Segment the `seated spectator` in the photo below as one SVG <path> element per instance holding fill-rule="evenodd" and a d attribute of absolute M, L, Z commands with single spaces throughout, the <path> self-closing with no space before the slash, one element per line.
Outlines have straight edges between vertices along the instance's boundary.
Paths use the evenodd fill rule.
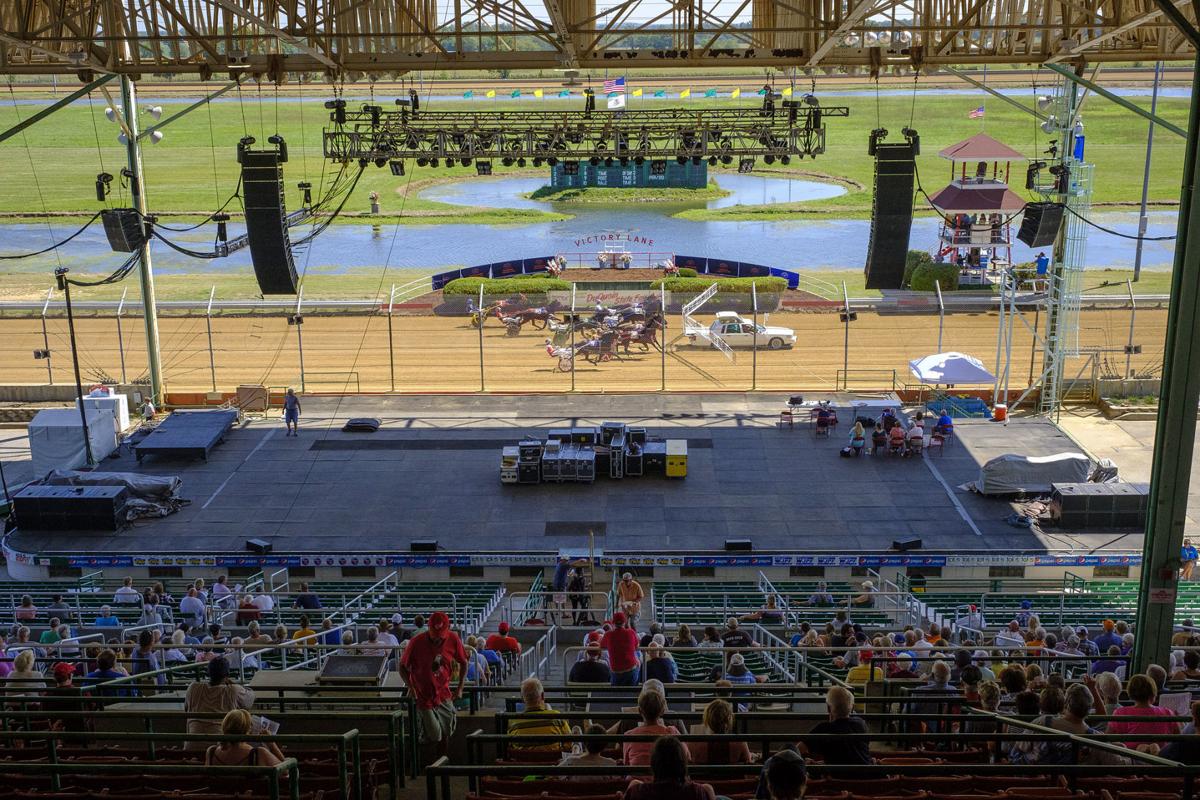
<path fill-rule="evenodd" d="M 485 648 L 499 653 L 506 658 L 511 658 L 521 652 L 521 645 L 515 638 L 509 635 L 510 627 L 507 622 L 500 622 L 497 633 L 489 635 L 485 642 Z"/>
<path fill-rule="evenodd" d="M 14 612 L 14 619 L 18 622 L 28 622 L 36 619 L 38 611 L 30 595 L 23 595 L 18 606 Z"/>
<path fill-rule="evenodd" d="M 117 628 L 121 627 L 121 622 L 112 612 L 110 606 L 105 605 L 100 608 L 100 612 L 93 623 L 93 627 L 108 627 Z"/>
<path fill-rule="evenodd" d="M 127 677 L 128 673 L 117 666 L 117 656 L 113 649 L 104 649 L 99 652 L 96 658 L 96 668 L 85 676 L 85 684 L 92 686 Z M 131 697 L 135 691 L 128 685 L 102 687 L 98 689 L 92 689 L 91 693 L 103 697 Z"/>
<path fill-rule="evenodd" d="M 655 639 L 647 650 L 647 657 L 643 665 L 644 679 L 657 679 L 665 684 L 676 682 L 678 674 L 678 669 L 673 657 L 665 649 L 661 640 L 663 634 L 656 634 Z"/>
<path fill-rule="evenodd" d="M 186 595 L 180 601 L 179 608 L 181 621 L 187 624 L 189 628 L 202 628 L 207 620 L 207 611 L 204 603 L 198 596 L 194 588 L 189 588 Z"/>
<path fill-rule="evenodd" d="M 4 698 L 10 701 L 9 706 L 16 708 L 20 707 L 20 703 L 10 702 L 24 698 L 37 697 L 46 686 L 45 676 L 35 668 L 35 653 L 31 650 L 26 649 L 19 652 L 13 657 L 13 669 L 4 680 Z"/>
<path fill-rule="evenodd" d="M 50 603 L 45 609 L 64 622 L 71 622 L 74 618 L 73 609 L 66 603 L 65 603 L 61 594 L 54 594 Z"/>
<path fill-rule="evenodd" d="M 538 716 L 517 718 L 509 721 L 507 733 L 511 736 L 534 735 L 560 735 L 565 736 L 571 734 L 571 727 L 558 711 L 551 708 L 545 701 L 543 685 L 537 677 L 531 677 L 523 681 L 520 688 L 523 705 L 522 714 L 530 714 Z M 527 745 L 513 744 L 522 749 L 546 751 L 561 751 L 569 745 L 565 739 L 560 742 L 543 742 Z"/>
<path fill-rule="evenodd" d="M 641 637 L 639 641 L 639 646 L 643 648 L 649 647 L 655 635 L 658 635 L 662 633 L 662 625 L 656 622 L 653 622 L 649 624 L 648 632 Z"/>
<path fill-rule="evenodd" d="M 268 613 L 274 610 L 275 606 L 275 602 L 272 595 L 264 591 L 253 598 L 253 603 L 262 613 Z"/>
<path fill-rule="evenodd" d="M 153 631 L 144 629 L 139 633 L 137 645 L 132 654 L 131 661 L 131 674 L 136 675 L 156 672 L 162 668 L 158 652 L 155 648 L 155 636 Z M 159 673 L 151 677 L 150 681 L 159 685 L 166 685 L 166 675 Z"/>
<path fill-rule="evenodd" d="M 183 710 L 190 713 L 224 713 L 236 709 L 249 709 L 253 707 L 255 696 L 253 690 L 235 682 L 230 678 L 230 663 L 224 658 L 214 658 L 208 662 L 208 678 L 206 682 L 196 681 L 189 686 L 185 694 Z M 215 734 L 221 732 L 221 720 L 214 718 L 188 717 L 185 731 L 190 734 Z M 203 743 L 187 742 L 184 749 L 202 749 Z"/>
<path fill-rule="evenodd" d="M 1048 685 L 1044 674 L 1041 668 L 1038 664 L 1027 664 L 1024 668 L 1028 689 L 1039 692 Z"/>
<path fill-rule="evenodd" d="M 943 411 L 939 417 L 934 427 L 934 433 L 940 435 L 944 435 L 953 431 L 953 420 L 946 411 Z"/>
<path fill-rule="evenodd" d="M 866 433 L 862 423 L 856 421 L 849 434 L 848 445 L 854 452 L 855 456 L 861 456 L 863 450 L 866 444 Z"/>
<path fill-rule="evenodd" d="M 563 759 L 559 762 L 559 766 L 616 766 L 617 762 L 602 754 L 609 744 L 603 740 L 589 740 L 583 746 L 583 752 L 575 752 L 564 755 Z M 605 780 L 610 776 L 596 775 L 569 776 L 567 779 L 575 781 Z M 603 726 L 596 724 L 591 724 L 584 733 L 594 736 L 603 735 L 607 732 Z"/>
<path fill-rule="evenodd" d="M 60 662 L 54 665 L 51 671 L 55 685 L 47 690 L 42 700 L 42 707 L 47 713 L 47 720 L 52 731 L 83 732 L 88 731 L 88 719 L 82 716 L 74 716 L 74 714 L 85 710 L 82 690 L 73 683 L 75 669 L 71 664 Z"/>
<path fill-rule="evenodd" d="M 958 684 L 967 705 L 973 707 L 979 707 L 980 703 L 979 689 L 983 682 L 983 674 L 979 667 L 969 664 L 960 670 Z"/>
<path fill-rule="evenodd" d="M 236 606 L 237 598 L 235 589 L 229 587 L 227 575 L 219 575 L 212 588 L 212 598 L 215 605 L 225 609 L 231 609 Z M 194 586 L 200 599 L 207 602 L 207 594 L 204 589 L 204 579 L 197 579 Z"/>
<path fill-rule="evenodd" d="M 1052 686 L 1048 686 L 1039 693 L 1039 712 L 1043 715 L 1055 716 L 1062 712 L 1065 705 L 1065 693 L 1063 689 Z M 1090 703 L 1091 696 L 1089 691 L 1088 695 Z"/>
<path fill-rule="evenodd" d="M 688 744 L 692 763 L 701 765 L 751 764 L 752 758 L 747 743 L 743 741 L 715 741 L 713 742 L 692 742 Z M 704 733 L 709 734 L 723 735 L 732 733 L 734 718 L 733 707 L 723 699 L 714 699 L 705 708 L 703 714 Z"/>
<path fill-rule="evenodd" d="M 719 634 L 715 626 L 706 626 L 704 632 L 704 636 L 698 645 L 699 648 L 719 648 L 724 647 L 724 643 Z"/>
<path fill-rule="evenodd" d="M 835 603 L 832 594 L 828 591 L 826 582 L 819 582 L 815 591 L 809 595 L 805 601 L 802 601 L 798 604 L 814 606 L 831 606 Z"/>
<path fill-rule="evenodd" d="M 1158 692 L 1157 687 L 1153 679 L 1143 673 L 1130 678 L 1127 688 L 1128 695 L 1134 704 L 1117 708 L 1113 712 L 1114 717 L 1134 716 L 1139 717 L 1170 717 L 1175 715 L 1172 711 L 1153 704 Z M 1114 719 L 1108 723 L 1105 732 L 1111 734 L 1164 734 L 1168 735 L 1178 733 L 1179 727 L 1177 723 L 1165 720 L 1161 721 L 1125 722 L 1118 719 Z M 1146 742 L 1125 742 L 1126 747 L 1139 750 L 1149 750 Z"/>
<path fill-rule="evenodd" d="M 479 638 L 472 635 L 467 637 L 465 644 L 468 652 L 467 680 L 484 686 L 490 682 L 490 669 L 488 661 L 481 651 Z M 398 641 L 394 648 L 400 647 Z"/>
<path fill-rule="evenodd" d="M 61 623 L 57 616 L 50 619 L 48 629 L 42 632 L 39 638 L 39 644 L 48 645 L 56 644 L 61 638 L 58 633 L 58 629 Z"/>
<path fill-rule="evenodd" d="M 744 656 L 740 653 L 734 653 L 729 660 L 729 666 L 725 673 L 724 678 L 734 684 L 752 684 L 759 682 L 754 673 L 749 670 L 745 663 Z"/>
<path fill-rule="evenodd" d="M 924 443 L 925 433 L 924 428 L 918 419 L 909 429 L 906 434 L 907 444 L 910 449 L 918 450 L 922 448 Z"/>
<path fill-rule="evenodd" d="M 778 598 L 773 594 L 767 596 L 764 606 L 758 610 L 742 616 L 741 621 L 757 621 L 764 624 L 773 625 L 783 624 L 783 613 L 780 608 Z"/>
<path fill-rule="evenodd" d="M 1064 740 L 1055 741 L 1019 742 L 1010 750 L 1010 762 L 1015 763 L 1042 764 L 1066 764 L 1121 765 L 1129 763 L 1128 759 L 1102 749 L 1084 747 L 1078 748 L 1078 763 L 1074 759 L 1074 743 Z M 1076 735 L 1092 735 L 1100 732 L 1086 724 L 1086 719 L 1092 711 L 1092 695 L 1086 687 L 1080 684 L 1073 684 L 1063 697 L 1062 712 L 1056 715 L 1047 713 L 1034 720 L 1035 724 Z"/>
<path fill-rule="evenodd" d="M 819 723 L 809 732 L 815 735 L 840 735 L 867 733 L 868 729 L 864 720 L 853 715 L 854 705 L 854 694 L 843 687 L 830 687 L 826 695 L 826 704 L 829 716 L 828 720 Z M 873 764 L 869 751 L 869 744 L 866 740 L 837 739 L 821 740 L 813 739 L 802 742 L 808 751 L 823 757 L 826 764 Z"/>
<path fill-rule="evenodd" d="M 309 590 L 309 583 L 301 583 L 299 587 L 299 593 L 295 598 L 293 605 L 294 608 L 309 610 L 319 610 L 323 608 L 319 596 Z"/>
<path fill-rule="evenodd" d="M 755 797 L 765 800 L 801 800 L 804 796 L 806 788 L 806 767 L 803 757 L 793 750 L 786 749 L 777 753 L 766 761 L 760 780 L 760 787 Z"/>
<path fill-rule="evenodd" d="M 182 629 L 176 629 L 172 634 L 169 648 L 164 652 L 163 657 L 164 665 L 169 668 L 191 662 L 190 654 L 186 651 L 186 635 Z"/>
<path fill-rule="evenodd" d="M 334 629 L 333 620 L 327 617 L 322 620 L 321 628 L 321 632 L 319 636 L 319 643 L 323 645 L 335 645 L 340 644 L 340 631 Z"/>
<path fill-rule="evenodd" d="M 743 630 L 739 628 L 739 623 L 737 618 L 731 617 L 726 621 L 726 629 L 721 635 L 722 645 L 726 647 L 751 648 L 756 646 L 750 636 Z"/>
<path fill-rule="evenodd" d="M 671 647 L 689 647 L 696 648 L 698 644 L 695 638 L 690 631 L 690 627 L 686 624 L 681 624 L 678 629 L 676 635 L 671 643 Z"/>
<path fill-rule="evenodd" d="M 875 603 L 875 595 L 877 591 L 871 580 L 862 581 L 861 588 L 861 593 L 850 599 L 853 606 L 860 607 L 874 607 Z"/>
<path fill-rule="evenodd" d="M 601 658 L 603 652 L 598 641 L 592 641 L 586 646 L 583 659 L 575 662 L 570 671 L 567 682 L 574 683 L 611 683 L 612 677 L 611 669 Z"/>
<path fill-rule="evenodd" d="M 1118 676 L 1118 670 L 1123 670 L 1125 662 L 1121 657 L 1120 647 L 1116 645 L 1112 645 L 1107 649 L 1105 658 L 1098 659 L 1093 662 L 1090 671 L 1091 675 L 1096 675 L 1100 673 L 1111 672 Z"/>
<path fill-rule="evenodd" d="M 906 435 L 904 428 L 898 424 L 891 427 L 888 436 L 889 451 L 893 453 L 903 454 L 905 449 Z"/>
<path fill-rule="evenodd" d="M 632 781 L 623 796 L 623 800 L 716 800 L 716 795 L 711 786 L 692 782 L 688 776 L 688 763 L 686 747 L 672 734 L 662 736 L 647 748 L 647 758 L 640 763 L 649 763 L 652 771 L 652 780 L 648 782 L 637 780 Z"/>
<path fill-rule="evenodd" d="M 336 652 L 337 655 L 357 655 L 358 653 L 355 643 L 356 641 L 354 631 L 348 628 L 342 630 L 340 638 L 340 648 Z"/>
<path fill-rule="evenodd" d="M 142 599 L 140 594 L 133 586 L 133 581 L 132 577 L 125 577 L 122 581 L 122 586 L 117 589 L 114 594 L 113 599 L 113 604 L 140 604 Z"/>
<path fill-rule="evenodd" d="M 949 684 L 950 674 L 950 667 L 944 660 L 938 660 L 933 662 L 930 672 L 930 683 L 911 689 L 911 695 L 915 698 L 907 705 L 908 713 L 917 714 L 934 714 L 951 712 L 956 708 L 945 700 L 931 699 L 927 701 L 918 701 L 916 698 L 922 695 L 930 695 L 935 698 L 948 696 L 957 693 L 955 687 Z M 925 723 L 926 728 L 931 732 L 940 732 L 943 724 L 936 721 L 930 721 Z"/>
<path fill-rule="evenodd" d="M 1200 681 L 1200 652 L 1189 650 L 1184 652 L 1183 657 L 1183 665 L 1171 677 L 1171 681 Z"/>
<path fill-rule="evenodd" d="M 317 633 L 311 627 L 310 620 L 307 615 L 301 615 L 299 619 L 299 627 L 291 636 L 291 640 L 307 645 L 316 643 Z"/>
<path fill-rule="evenodd" d="M 206 748 L 204 762 L 205 766 L 275 766 L 285 758 L 274 742 L 262 746 L 243 741 L 226 741 Z M 228 712 L 220 725 L 220 733 L 229 736 L 247 736 L 263 731 L 252 731 L 253 718 L 247 710 L 238 708 Z"/>
<path fill-rule="evenodd" d="M 1190 708 L 1192 720 L 1191 732 L 1187 739 L 1170 742 L 1160 749 L 1158 755 L 1163 758 L 1188 765 L 1200 765 L 1200 736 L 1196 732 L 1200 723 L 1200 701 L 1192 703 Z"/>
<path fill-rule="evenodd" d="M 247 627 L 247 636 L 245 640 L 247 644 L 266 646 L 273 643 L 272 638 L 261 631 L 261 627 L 257 621 L 251 621 Z"/>
<path fill-rule="evenodd" d="M 666 709 L 666 703 L 662 695 L 657 692 L 643 689 L 638 698 L 638 709 L 641 723 L 627 733 L 638 735 L 676 736 L 680 733 L 674 726 L 665 726 L 663 719 Z M 622 743 L 622 760 L 625 765 L 641 766 L 651 762 L 651 754 L 655 746 L 652 742 L 637 741 Z M 681 756 L 686 763 L 686 755 Z"/>
<path fill-rule="evenodd" d="M 876 454 L 887 446 L 888 440 L 888 434 L 884 429 L 881 423 L 877 423 L 874 428 L 871 434 L 872 440 L 872 453 Z"/>
<path fill-rule="evenodd" d="M 262 615 L 261 609 L 255 604 L 253 595 L 247 593 L 241 597 L 237 607 L 236 622 L 239 625 L 244 625 L 251 621 L 256 621 L 261 619 Z"/>

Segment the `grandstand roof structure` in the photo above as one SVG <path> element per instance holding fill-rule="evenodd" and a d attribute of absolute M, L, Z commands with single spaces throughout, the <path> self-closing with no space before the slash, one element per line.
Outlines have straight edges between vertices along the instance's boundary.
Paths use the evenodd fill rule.
<path fill-rule="evenodd" d="M 715 6 L 693 1 L 669 4 L 656 0 L 534 0 L 528 3 L 437 4 L 431 0 L 372 0 L 307 2 L 264 0 L 25 0 L 0 4 L 0 73 L 176 73 L 208 75 L 229 70 L 273 75 L 280 81 L 287 71 L 317 71 L 351 76 L 430 69 L 477 70 L 600 67 L 621 69 L 709 65 L 759 67 L 899 66 L 917 68 L 940 65 L 1165 60 L 1190 57 L 1194 47 L 1173 22 L 1195 19 L 1191 3 L 1145 0 L 1083 0 L 1067 3 L 1038 0 L 961 2 L 941 0 L 912 5 L 895 0 L 860 0 L 837 4 L 819 0 L 762 0 Z"/>

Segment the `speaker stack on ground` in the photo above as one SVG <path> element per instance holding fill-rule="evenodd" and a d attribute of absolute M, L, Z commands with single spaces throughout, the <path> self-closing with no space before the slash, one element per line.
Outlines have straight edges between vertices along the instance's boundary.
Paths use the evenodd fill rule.
<path fill-rule="evenodd" d="M 1016 238 L 1031 248 L 1043 248 L 1053 246 L 1058 236 L 1063 221 L 1064 207 L 1061 203 L 1028 203 L 1025 208 L 1021 224 Z"/>
<path fill-rule="evenodd" d="M 247 232 L 252 261 L 260 291 L 264 294 L 295 294 L 299 285 L 288 230 L 284 194 L 282 164 L 287 161 L 286 145 L 281 141 L 273 146 L 255 150 L 246 144 L 238 144 L 238 160 L 241 165 L 242 183 Z"/>
<path fill-rule="evenodd" d="M 871 231 L 865 270 L 867 289 L 898 289 L 902 286 L 913 215 L 916 143 L 909 141 L 902 143 L 884 143 L 873 140 L 871 148 L 876 159 Z"/>
<path fill-rule="evenodd" d="M 129 497 L 128 490 L 123 486 L 57 486 L 38 485 L 26 487 L 13 497 L 14 510 L 19 528 L 25 530 L 56 531 L 115 531 L 123 526 L 122 513 Z"/>
<path fill-rule="evenodd" d="M 1148 483 L 1058 483 L 1052 485 L 1051 514 L 1061 527 L 1072 529 L 1140 528 L 1145 526 L 1148 508 Z"/>

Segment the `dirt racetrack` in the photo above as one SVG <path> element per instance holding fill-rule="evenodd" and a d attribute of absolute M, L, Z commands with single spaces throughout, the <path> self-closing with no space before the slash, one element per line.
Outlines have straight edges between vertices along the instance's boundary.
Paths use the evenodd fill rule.
<path fill-rule="evenodd" d="M 389 358 L 388 317 L 344 313 L 325 316 L 307 315 L 301 327 L 288 326 L 286 316 L 217 316 L 212 319 L 213 356 L 217 389 L 231 390 L 238 385 L 302 386 L 298 334 L 303 335 L 304 389 L 309 392 L 388 391 L 393 387 L 400 392 L 469 392 L 481 389 L 479 334 L 463 317 L 393 316 L 393 358 Z M 785 390 L 834 388 L 843 364 L 843 326 L 836 313 L 771 313 L 768 324 L 793 328 L 800 340 L 794 349 L 778 351 L 737 350 L 735 362 L 713 349 L 700 347 L 669 349 L 664 362 L 667 390 L 741 390 L 751 388 Z M 860 313 L 850 329 L 850 388 L 891 388 L 893 370 L 899 383 L 913 383 L 906 362 L 937 351 L 938 321 L 935 315 Z M 489 320 L 483 331 L 483 387 L 490 391 L 565 391 L 571 389 L 572 375 L 558 371 L 544 348 L 545 333 L 526 326 L 519 336 L 509 338 L 495 320 Z M 201 391 L 213 389 L 205 318 L 196 316 L 160 317 L 161 345 L 167 390 Z M 662 387 L 664 361 L 658 350 L 636 351 L 620 360 L 594 365 L 578 360 L 574 376 L 575 388 L 582 391 L 656 391 Z M 33 359 L 33 350 L 43 347 L 42 321 L 37 317 L 0 317 L 0 363 L 6 383 L 44 383 L 47 379 L 46 361 Z M 1080 316 L 1081 345 L 1099 349 L 1100 373 L 1119 376 L 1125 368 L 1124 346 L 1130 333 L 1128 309 L 1084 309 Z M 116 319 L 109 317 L 76 319 L 84 383 L 122 378 Z M 970 353 L 994 369 L 998 318 L 995 313 L 958 313 L 946 315 L 942 349 Z M 1161 366 L 1166 309 L 1139 309 L 1134 339 L 1144 350 L 1131 363 L 1136 372 L 1157 374 Z M 66 319 L 48 319 L 47 328 L 55 384 L 72 382 Z M 140 318 L 122 319 L 126 374 L 131 381 L 145 374 L 145 339 Z M 1010 387 L 1025 387 L 1030 375 L 1031 334 L 1019 324 L 1012 341 L 1014 365 Z M 668 341 L 681 329 L 678 314 L 669 317 Z M 1082 357 L 1068 365 L 1068 380 L 1086 363 Z"/>

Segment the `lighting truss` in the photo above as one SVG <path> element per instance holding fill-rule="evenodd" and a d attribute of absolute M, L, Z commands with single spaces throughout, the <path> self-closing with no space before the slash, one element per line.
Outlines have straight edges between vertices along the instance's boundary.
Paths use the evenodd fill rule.
<path fill-rule="evenodd" d="M 464 111 L 444 112 L 414 111 L 405 105 L 393 112 L 368 103 L 357 110 L 346 108 L 330 115 L 332 126 L 323 132 L 324 156 L 336 162 L 372 162 L 382 165 L 393 159 L 415 159 L 420 164 L 449 159 L 468 165 L 471 159 L 497 160 L 507 164 L 525 158 L 554 163 L 558 161 L 604 159 L 650 160 L 719 158 L 724 162 L 758 156 L 777 158 L 815 156 L 825 151 L 825 117 L 848 117 L 847 106 L 820 107 L 812 97 L 804 101 L 785 101 L 773 109 L 747 108 L 702 110 L 674 109 L 607 111 Z"/>

